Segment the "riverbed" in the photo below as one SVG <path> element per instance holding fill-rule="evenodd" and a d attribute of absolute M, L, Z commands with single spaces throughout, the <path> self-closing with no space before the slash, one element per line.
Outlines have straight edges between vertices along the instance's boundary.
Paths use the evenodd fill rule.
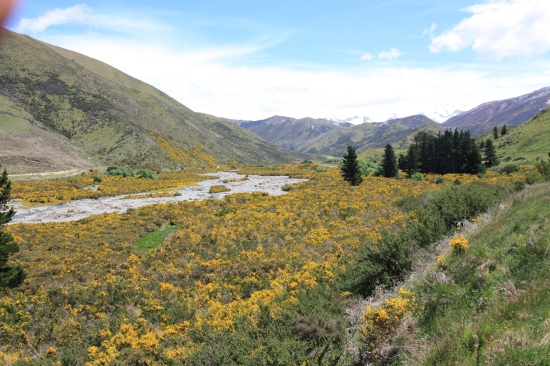
<path fill-rule="evenodd" d="M 252 175 L 246 176 L 233 172 L 206 173 L 205 176 L 219 177 L 215 179 L 206 179 L 195 186 L 169 191 L 170 194 L 179 194 L 175 196 L 143 198 L 144 193 L 128 195 L 115 196 L 71 201 L 60 205 L 44 206 L 27 209 L 19 209 L 15 206 L 16 212 L 11 223 L 39 223 L 73 221 L 82 219 L 89 216 L 107 213 L 124 213 L 129 209 L 134 209 L 148 205 L 172 203 L 184 201 L 196 201 L 208 199 L 221 199 L 229 194 L 263 192 L 273 196 L 281 195 L 286 193 L 281 189 L 288 184 L 295 184 L 306 181 L 306 179 L 298 179 L 285 176 L 264 176 Z M 229 191 L 221 193 L 209 194 L 209 188 L 214 185 L 225 185 Z M 131 198 L 139 195 L 139 198 Z"/>

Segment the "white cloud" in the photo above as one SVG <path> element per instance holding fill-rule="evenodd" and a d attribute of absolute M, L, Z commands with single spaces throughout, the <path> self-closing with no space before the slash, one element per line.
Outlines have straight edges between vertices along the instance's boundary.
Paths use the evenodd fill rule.
<path fill-rule="evenodd" d="M 50 11 L 39 17 L 35 18 L 25 18 L 20 21 L 16 28 L 18 32 L 42 32 L 51 26 L 72 23 L 80 23 L 78 22 L 86 23 L 90 17 L 91 11 L 85 4 L 80 4 L 64 9 L 57 9 Z"/>
<path fill-rule="evenodd" d="M 368 61 L 373 59 L 375 57 L 372 54 L 368 53 L 364 54 L 360 59 L 360 60 L 364 60 Z"/>
<path fill-rule="evenodd" d="M 382 59 L 393 60 L 398 58 L 402 56 L 404 53 L 394 48 L 392 48 L 388 51 L 383 51 L 378 54 L 378 58 Z"/>
<path fill-rule="evenodd" d="M 423 34 L 423 36 L 430 35 L 432 35 L 435 30 L 437 29 L 437 25 L 434 23 L 428 28 L 424 29 Z"/>
<path fill-rule="evenodd" d="M 473 15 L 464 19 L 456 26 L 438 36 L 433 37 L 429 47 L 431 52 L 435 53 L 447 50 L 453 52 L 459 51 L 470 47 L 483 58 L 493 60 L 499 60 L 511 57 L 517 57 L 532 58 L 547 53 L 550 49 L 550 0 L 501 0 L 500 1 L 483 3 L 468 7 L 464 10 Z"/>
<path fill-rule="evenodd" d="M 158 31 L 164 29 L 165 27 L 148 20 L 144 19 L 137 20 L 118 15 L 103 14 L 95 12 L 85 4 L 78 4 L 71 7 L 62 9 L 57 9 L 47 12 L 43 15 L 35 18 L 24 18 L 19 21 L 15 28 L 16 31 L 22 33 L 34 33 L 43 32 L 53 26 L 68 24 L 80 24 L 109 30 L 118 32 L 137 33 L 144 35 L 153 30 Z"/>

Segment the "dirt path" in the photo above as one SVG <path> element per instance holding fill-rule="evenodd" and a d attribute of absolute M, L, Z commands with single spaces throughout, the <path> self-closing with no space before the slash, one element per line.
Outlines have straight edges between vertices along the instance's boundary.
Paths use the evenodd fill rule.
<path fill-rule="evenodd" d="M 36 173 L 16 174 L 10 174 L 10 179 L 14 181 L 29 180 L 44 178 L 54 178 L 71 176 L 81 174 L 89 171 L 86 170 L 77 169 L 73 169 L 69 170 Z"/>
<path fill-rule="evenodd" d="M 151 198 L 131 198 L 133 195 L 127 195 L 72 201 L 65 204 L 52 206 L 44 206 L 28 209 L 16 209 L 16 214 L 13 218 L 12 223 L 38 223 L 72 221 L 81 219 L 90 216 L 105 213 L 124 213 L 131 208 L 137 208 L 148 205 L 201 200 L 212 198 L 220 199 L 229 194 L 239 193 L 265 192 L 271 195 L 281 195 L 286 193 L 281 188 L 287 184 L 294 184 L 306 181 L 305 179 L 293 179 L 286 176 L 264 176 L 250 175 L 247 180 L 223 184 L 223 180 L 240 179 L 246 177 L 233 172 L 218 172 L 204 175 L 216 176 L 220 178 L 202 181 L 195 186 L 173 191 L 182 194 L 178 196 Z M 224 184 L 230 191 L 222 193 L 209 194 L 210 186 Z"/>

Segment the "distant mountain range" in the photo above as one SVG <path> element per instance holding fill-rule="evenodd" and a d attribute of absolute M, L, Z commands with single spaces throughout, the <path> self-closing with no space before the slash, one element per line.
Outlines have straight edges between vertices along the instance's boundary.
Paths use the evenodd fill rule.
<path fill-rule="evenodd" d="M 12 173 L 18 173 L 65 170 L 74 168 L 85 169 L 113 164 L 160 169 L 178 169 L 191 166 L 205 166 L 235 161 L 254 164 L 258 163 L 281 162 L 305 158 L 264 140 L 255 134 L 217 117 L 194 112 L 160 91 L 104 63 L 71 51 L 37 41 L 27 36 L 4 30 L 0 52 L 0 164 Z"/>
<path fill-rule="evenodd" d="M 550 87 L 546 87 L 533 92 L 517 97 L 503 100 L 488 102 L 480 105 L 469 111 L 460 114 L 447 120 L 443 125 L 443 127 L 462 130 L 470 130 L 471 134 L 475 136 L 492 129 L 496 126 L 501 127 L 502 125 L 513 126 L 517 126 L 523 123 L 550 105 Z"/>
<path fill-rule="evenodd" d="M 382 147 L 389 143 L 405 149 L 411 141 L 408 135 L 423 130 L 433 133 L 447 129 L 469 130 L 474 137 L 501 125 L 517 126 L 535 115 L 550 104 L 550 86 L 519 97 L 485 103 L 469 111 L 437 112 L 429 114 L 434 118 L 429 118 L 426 113 L 405 117 L 400 117 L 396 114 L 384 122 L 375 122 L 364 116 L 356 116 L 344 119 L 331 118 L 323 119 L 304 118 L 300 119 L 278 116 L 256 121 L 228 120 L 255 133 L 267 140 L 293 151 L 316 154 L 340 155 L 344 153 L 348 145 L 354 146 L 357 151 L 362 151 L 375 147 Z"/>
<path fill-rule="evenodd" d="M 267 140 L 294 151 L 315 154 L 324 154 L 338 156 L 344 154 L 348 145 L 352 145 L 359 151 L 375 147 L 382 147 L 389 143 L 395 143 L 426 125 L 431 127 L 427 129 L 434 133 L 443 129 L 440 125 L 424 115 L 417 115 L 408 117 L 392 119 L 384 122 L 375 122 L 356 124 L 345 122 L 337 122 L 332 120 L 307 118 L 297 119 L 289 117 L 275 116 L 267 119 L 255 121 L 241 121 L 229 120 L 234 123 L 246 128 Z"/>

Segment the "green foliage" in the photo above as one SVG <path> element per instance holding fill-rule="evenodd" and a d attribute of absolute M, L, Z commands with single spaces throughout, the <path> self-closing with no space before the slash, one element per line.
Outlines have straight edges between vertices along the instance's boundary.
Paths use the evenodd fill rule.
<path fill-rule="evenodd" d="M 341 174 L 344 180 L 350 183 L 351 186 L 357 186 L 361 184 L 363 180 L 359 167 L 357 156 L 353 147 L 348 145 L 347 150 L 347 154 L 344 155 L 341 167 Z"/>
<path fill-rule="evenodd" d="M 159 247 L 164 241 L 167 235 L 168 234 L 176 231 L 177 227 L 174 225 L 169 225 L 165 229 L 148 233 L 142 236 L 135 241 L 134 246 L 138 252 L 146 252 L 152 249 Z"/>
<path fill-rule="evenodd" d="M 410 178 L 415 180 L 422 181 L 424 180 L 424 176 L 421 173 L 417 172 L 415 173 L 413 173 L 410 177 Z"/>
<path fill-rule="evenodd" d="M 21 267 L 9 267 L 8 262 L 9 258 L 12 254 L 17 253 L 19 249 L 11 234 L 5 232 L 4 227 L 6 223 L 10 222 L 15 212 L 12 208 L 7 209 L 6 205 L 10 199 L 11 183 L 5 169 L 0 177 L 0 290 L 7 288 L 12 288 L 17 286 L 24 281 L 25 275 Z"/>
<path fill-rule="evenodd" d="M 493 205 L 502 200 L 506 192 L 504 188 L 481 183 L 474 183 L 467 185 L 452 185 L 443 191 L 434 193 L 429 196 L 408 198 L 400 200 L 396 203 L 403 211 L 415 213 L 416 219 L 409 221 L 404 229 L 397 232 L 383 232 L 381 241 L 377 243 L 363 243 L 360 248 L 357 261 L 350 266 L 345 276 L 345 281 L 349 290 L 363 296 L 369 296 L 377 286 L 390 287 L 401 281 L 410 273 L 414 260 L 414 256 L 418 248 L 424 248 L 448 234 L 460 221 L 473 218 L 486 211 Z"/>
<path fill-rule="evenodd" d="M 498 139 L 499 135 L 498 129 L 496 125 L 493 130 L 493 136 L 495 140 Z"/>
<path fill-rule="evenodd" d="M 158 176 L 157 175 L 154 171 L 146 169 L 140 169 L 135 173 L 142 179 L 154 180 L 158 180 Z"/>
<path fill-rule="evenodd" d="M 520 167 L 514 164 L 507 164 L 498 171 L 502 174 L 510 174 L 515 173 L 520 171 Z"/>
<path fill-rule="evenodd" d="M 361 246 L 358 254 L 359 260 L 352 266 L 345 276 L 350 291 L 363 296 L 370 296 L 377 286 L 390 287 L 403 280 L 406 275 L 410 272 L 413 262 L 413 254 L 417 248 L 414 237 L 411 237 L 409 230 L 405 230 L 398 233 L 383 232 L 381 241 L 377 243 L 366 243 Z"/>
<path fill-rule="evenodd" d="M 497 157 L 495 148 L 493 144 L 492 140 L 487 140 L 485 146 L 484 150 L 484 154 L 485 166 L 488 168 L 495 166 L 499 164 L 499 160 Z"/>
<path fill-rule="evenodd" d="M 381 171 L 381 167 L 378 165 L 370 161 L 358 160 L 359 170 L 362 175 L 365 176 L 373 175 L 374 176 L 379 176 Z"/>
<path fill-rule="evenodd" d="M 106 171 L 106 173 L 110 176 L 115 176 L 132 177 L 134 176 L 134 172 L 132 168 L 127 167 L 113 166 L 109 166 Z"/>
<path fill-rule="evenodd" d="M 317 173 L 326 172 L 327 172 L 327 169 L 322 166 L 320 166 L 320 165 L 315 168 L 315 169 Z"/>
<path fill-rule="evenodd" d="M 93 182 L 96 183 L 101 183 L 103 182 L 103 178 L 101 176 L 97 176 L 97 175 L 93 177 Z"/>
<path fill-rule="evenodd" d="M 458 173 L 476 174 L 482 171 L 482 160 L 479 148 L 475 141 L 471 137 L 469 132 L 459 131 L 455 129 L 454 133 L 448 130 L 437 136 L 432 136 L 422 132 L 416 135 L 413 143 L 409 148 L 403 164 L 406 172 L 410 175 L 418 171 L 425 173 L 435 173 L 439 174 Z"/>
<path fill-rule="evenodd" d="M 381 164 L 383 172 L 383 176 L 387 178 L 392 178 L 397 177 L 398 169 L 395 153 L 391 145 L 387 144 L 384 151 L 384 156 Z"/>

